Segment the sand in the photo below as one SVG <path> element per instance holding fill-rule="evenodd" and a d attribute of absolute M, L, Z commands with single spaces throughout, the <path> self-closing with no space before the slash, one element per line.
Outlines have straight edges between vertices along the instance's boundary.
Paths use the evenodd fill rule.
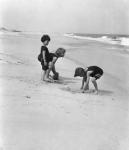
<path fill-rule="evenodd" d="M 129 105 L 128 107 L 129 94 L 128 90 L 129 86 L 128 77 L 129 73 L 128 69 L 129 63 L 129 55 L 119 52 L 113 51 L 107 52 L 105 46 L 101 49 L 98 50 L 97 46 L 83 42 L 80 44 L 78 40 L 65 38 L 58 35 L 54 36 L 52 34 L 52 40 L 49 46 L 50 50 L 54 50 L 59 47 L 63 47 L 67 49 L 66 57 L 58 60 L 56 64 L 57 71 L 60 73 L 60 83 L 45 83 L 41 82 L 41 67 L 37 59 L 41 44 L 39 39 L 33 39 L 21 37 L 11 36 L 10 37 L 6 36 L 1 39 L 0 56 L 0 85 L 1 83 L 0 94 L 1 98 L 0 103 L 0 150 L 129 150 Z M 94 64 L 101 66 L 104 70 L 104 75 L 98 82 L 100 92 L 97 96 L 91 93 L 80 94 L 81 78 L 73 78 L 75 68 L 78 66 L 92 65 Z M 93 89 L 92 84 L 89 88 Z M 86 50 L 85 55 L 84 54 L 84 49 Z"/>

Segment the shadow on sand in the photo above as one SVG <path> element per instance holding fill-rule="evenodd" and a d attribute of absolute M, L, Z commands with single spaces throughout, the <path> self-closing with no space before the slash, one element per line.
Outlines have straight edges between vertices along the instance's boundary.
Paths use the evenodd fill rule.
<path fill-rule="evenodd" d="M 102 95 L 109 96 L 113 94 L 113 91 L 105 90 L 99 90 L 99 95 Z"/>
<path fill-rule="evenodd" d="M 76 83 L 76 80 L 74 78 L 64 77 L 60 76 L 59 82 L 58 80 L 57 82 L 67 85 L 67 84 Z"/>
<path fill-rule="evenodd" d="M 77 82 L 77 79 L 72 78 L 68 77 L 64 77 L 60 76 L 60 79 L 54 82 L 58 84 L 68 85 L 69 84 L 73 84 Z M 62 90 L 70 92 L 75 94 L 78 93 L 82 93 L 82 90 L 78 89 L 75 89 L 75 87 L 73 88 L 70 86 L 66 86 L 68 87 L 63 87 L 61 88 Z M 109 96 L 113 94 L 115 92 L 108 90 L 99 90 L 99 93 L 97 95 L 105 96 Z M 91 94 L 95 95 L 94 90 L 95 89 L 91 89 L 87 92 L 83 93 L 84 94 Z"/>
<path fill-rule="evenodd" d="M 98 95 L 105 96 L 109 96 L 113 94 L 113 92 L 108 90 L 99 90 L 99 93 L 97 94 L 95 94 L 93 89 L 90 90 L 84 93 L 81 92 L 83 91 L 79 89 L 75 89 L 70 87 L 65 87 L 61 88 L 62 90 L 67 91 L 73 94 L 80 93 L 81 94 L 85 94 Z"/>

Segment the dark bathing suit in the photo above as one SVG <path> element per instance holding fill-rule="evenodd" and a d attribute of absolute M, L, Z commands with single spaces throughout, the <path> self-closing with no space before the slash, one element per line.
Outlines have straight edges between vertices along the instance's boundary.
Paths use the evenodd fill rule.
<path fill-rule="evenodd" d="M 97 66 L 92 66 L 88 67 L 88 70 L 86 71 L 93 71 L 90 75 L 91 77 L 95 77 L 96 79 L 96 80 L 100 78 L 103 74 L 103 70 Z"/>
<path fill-rule="evenodd" d="M 50 60 L 49 59 L 49 55 L 50 55 L 47 47 L 46 46 L 42 46 L 41 48 L 41 52 L 40 53 L 42 57 L 42 58 L 41 61 L 42 68 L 43 70 L 47 70 L 49 68 L 49 64 Z M 44 64 L 43 56 L 42 56 L 44 54 L 42 54 L 44 50 L 45 52 L 45 59 L 47 63 L 46 67 Z"/>
<path fill-rule="evenodd" d="M 52 62 L 53 58 L 54 57 L 58 57 L 53 53 L 49 53 L 48 48 L 44 46 L 42 46 L 41 49 L 41 54 L 42 54 L 44 50 L 46 52 L 45 59 L 47 63 L 46 67 L 44 64 L 44 62 L 43 57 L 41 61 L 42 68 L 43 70 L 47 70 L 49 67 L 49 62 Z"/>

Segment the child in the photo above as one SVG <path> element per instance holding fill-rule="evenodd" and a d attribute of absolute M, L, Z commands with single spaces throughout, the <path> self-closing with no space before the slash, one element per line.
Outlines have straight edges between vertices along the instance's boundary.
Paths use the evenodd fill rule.
<path fill-rule="evenodd" d="M 74 77 L 78 76 L 83 77 L 82 82 L 81 90 L 82 88 L 83 92 L 82 90 L 83 94 L 86 90 L 89 90 L 89 81 L 91 77 L 91 80 L 95 88 L 95 93 L 98 94 L 98 86 L 96 80 L 100 78 L 103 74 L 103 70 L 97 66 L 88 66 L 90 67 L 86 67 L 86 69 L 84 69 L 80 67 L 76 68 L 75 72 Z M 85 83 L 85 87 L 84 85 Z"/>
<path fill-rule="evenodd" d="M 44 80 L 49 80 L 47 70 L 48 72 L 49 67 L 50 57 L 49 51 L 47 47 L 50 41 L 50 39 L 49 35 L 44 35 L 41 37 L 41 41 L 43 44 L 41 47 L 41 51 L 38 57 L 38 59 L 41 63 L 42 67 L 42 75 L 41 80 L 46 81 Z"/>
<path fill-rule="evenodd" d="M 53 72 L 53 80 L 58 80 L 59 78 L 59 74 L 57 71 L 56 73 L 55 64 L 58 59 L 58 58 L 63 57 L 64 57 L 66 50 L 63 48 L 58 48 L 55 53 L 50 53 L 50 59 L 49 68 L 47 74 L 48 72 L 48 77 L 51 71 Z"/>

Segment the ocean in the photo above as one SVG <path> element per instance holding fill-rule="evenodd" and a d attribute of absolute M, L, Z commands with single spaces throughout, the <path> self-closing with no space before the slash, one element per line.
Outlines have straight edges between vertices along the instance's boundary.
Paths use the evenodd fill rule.
<path fill-rule="evenodd" d="M 64 36 L 77 39 L 82 40 L 90 40 L 99 42 L 104 43 L 112 44 L 117 45 L 123 46 L 127 47 L 125 46 L 129 47 L 129 35 L 113 34 L 90 34 L 74 33 L 68 33 L 64 34 Z"/>

